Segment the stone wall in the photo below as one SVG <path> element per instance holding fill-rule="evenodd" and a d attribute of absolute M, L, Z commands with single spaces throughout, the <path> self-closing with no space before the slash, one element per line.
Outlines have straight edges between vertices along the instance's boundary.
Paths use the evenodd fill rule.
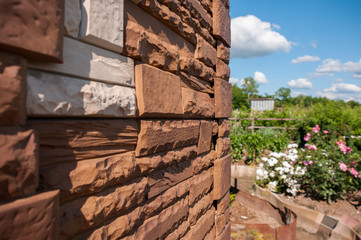
<path fill-rule="evenodd" d="M 0 2 L 0 154 L 0 237 L 6 239 L 191 239 L 230 239 L 229 209 L 230 167 L 231 161 L 228 117 L 231 117 L 231 86 L 228 82 L 229 75 L 230 21 L 228 0 L 9 0 Z"/>

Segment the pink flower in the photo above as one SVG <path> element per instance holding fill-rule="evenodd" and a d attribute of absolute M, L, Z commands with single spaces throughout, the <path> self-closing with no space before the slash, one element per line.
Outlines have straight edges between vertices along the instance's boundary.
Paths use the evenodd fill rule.
<path fill-rule="evenodd" d="M 353 166 L 355 163 L 356 165 L 355 161 L 352 161 Z"/>
<path fill-rule="evenodd" d="M 346 164 L 342 163 L 339 162 L 340 168 L 340 170 L 345 171 L 343 172 L 347 171 L 348 168 L 347 168 Z"/>
<path fill-rule="evenodd" d="M 346 146 L 343 141 L 338 141 L 337 143 L 340 150 L 341 151 L 345 154 L 353 152 L 352 151 L 352 149 L 351 148 Z"/>
<path fill-rule="evenodd" d="M 352 175 L 356 178 L 358 178 L 359 172 L 354 169 L 355 168 L 350 168 L 349 170 Z"/>
<path fill-rule="evenodd" d="M 315 124 L 317 125 L 313 128 L 312 127 L 312 131 L 315 133 L 318 133 L 320 130 L 320 128 L 318 124 Z"/>
<path fill-rule="evenodd" d="M 323 134 L 328 134 L 330 132 L 326 130 L 322 131 L 325 133 Z"/>
<path fill-rule="evenodd" d="M 306 136 L 305 138 L 304 136 L 304 141 L 306 141 L 306 142 L 310 140 L 310 138 Z"/>
<path fill-rule="evenodd" d="M 316 145 L 312 144 L 314 145 L 305 144 L 305 147 L 310 150 L 317 150 L 318 149 Z"/>
<path fill-rule="evenodd" d="M 309 161 L 305 161 L 303 162 L 305 166 L 309 165 Z"/>
<path fill-rule="evenodd" d="M 311 134 L 310 133 L 306 133 L 306 136 L 310 138 L 311 136 Z"/>

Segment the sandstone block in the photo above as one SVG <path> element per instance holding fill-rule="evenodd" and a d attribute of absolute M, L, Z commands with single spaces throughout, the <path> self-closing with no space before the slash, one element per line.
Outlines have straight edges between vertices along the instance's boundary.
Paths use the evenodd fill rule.
<path fill-rule="evenodd" d="M 188 88 L 182 88 L 182 103 L 183 107 L 184 117 L 205 118 L 210 118 L 214 117 L 214 103 L 213 99 L 208 95 L 210 94 L 198 92 Z"/>
<path fill-rule="evenodd" d="M 133 152 L 126 153 L 76 162 L 65 163 L 48 167 L 40 168 L 40 187 L 43 189 L 60 189 L 61 193 L 60 197 L 62 202 L 82 196 L 99 192 L 106 188 L 127 182 L 134 179 L 140 175 L 136 165 Z"/>
<path fill-rule="evenodd" d="M 217 154 L 217 158 L 220 158 L 230 153 L 230 144 L 231 146 L 230 138 L 218 138 L 217 141 L 216 150 Z"/>
<path fill-rule="evenodd" d="M 114 0 L 110 1 L 94 0 L 83 0 L 82 3 L 82 16 L 80 32 L 80 38 L 85 41 L 89 42 L 95 45 L 117 52 L 121 53 L 123 49 L 123 42 L 124 0 Z"/>
<path fill-rule="evenodd" d="M 216 70 L 216 76 L 225 80 L 228 81 L 228 80 L 230 76 L 230 69 L 228 65 L 220 59 L 217 59 Z"/>
<path fill-rule="evenodd" d="M 220 119 L 218 120 L 219 124 L 218 137 L 222 138 L 225 137 L 229 137 L 230 131 L 230 120 L 226 119 Z"/>
<path fill-rule="evenodd" d="M 230 48 L 228 47 L 220 41 L 218 39 L 217 44 L 217 58 L 218 58 L 222 60 L 226 63 L 228 64 L 229 63 L 230 55 Z"/>
<path fill-rule="evenodd" d="M 214 191 L 213 189 L 214 195 L 214 199 L 220 199 L 224 196 L 226 192 L 228 192 L 230 188 L 231 176 L 231 164 L 232 160 L 231 155 L 228 155 L 224 157 L 216 160 L 214 164 Z"/>
<path fill-rule="evenodd" d="M 0 48 L 32 59 L 56 62 L 61 62 L 62 58 L 62 45 L 64 13 L 64 1 L 56 0 L 8 0 L 0 2 Z"/>
<path fill-rule="evenodd" d="M 135 67 L 135 79 L 137 101 L 139 113 L 139 116 L 144 117 L 160 117 L 164 116 L 168 117 L 175 116 L 179 116 L 183 114 L 181 89 L 180 78 L 176 75 L 145 64 L 140 64 Z"/>
<path fill-rule="evenodd" d="M 228 209 L 230 196 L 230 192 L 228 191 L 221 199 L 217 201 L 217 214 L 224 214 L 227 209 Z"/>
<path fill-rule="evenodd" d="M 190 227 L 190 225 L 188 221 L 186 220 L 182 222 L 181 225 L 166 237 L 165 240 L 177 240 L 181 238 L 186 234 Z"/>
<path fill-rule="evenodd" d="M 230 240 L 231 232 L 231 225 L 232 224 L 228 223 L 225 228 L 223 232 L 218 236 L 217 235 L 216 240 Z"/>
<path fill-rule="evenodd" d="M 218 236 L 222 234 L 225 229 L 226 226 L 229 221 L 230 212 L 228 207 L 227 210 L 223 213 L 225 214 L 218 214 L 218 210 L 217 212 L 216 221 L 215 219 L 216 232 L 216 236 Z"/>
<path fill-rule="evenodd" d="M 15 55 L 0 52 L 0 125 L 4 126 L 19 125 L 25 125 L 26 117 L 26 63 L 25 59 Z"/>
<path fill-rule="evenodd" d="M 191 177 L 193 175 L 191 162 L 192 161 L 188 160 L 177 164 L 153 173 L 149 175 L 149 188 L 148 199 L 149 199 L 159 194 L 169 188 Z"/>
<path fill-rule="evenodd" d="M 193 170 L 193 174 L 197 174 L 203 170 L 208 169 L 212 164 L 216 158 L 216 154 L 213 150 L 208 153 L 204 154 L 203 154 L 199 156 L 192 161 Z"/>
<path fill-rule="evenodd" d="M 218 118 L 228 118 L 232 116 L 232 85 L 224 80 L 220 79 L 221 78 L 216 78 L 214 87 L 215 91 L 215 117 Z"/>
<path fill-rule="evenodd" d="M 215 220 L 215 210 L 213 206 L 212 208 L 205 213 L 197 222 L 186 235 L 184 238 L 185 240 L 202 239 L 205 237 L 205 236 L 211 229 L 214 224 Z"/>
<path fill-rule="evenodd" d="M 147 120 L 140 120 L 140 132 L 138 136 L 137 146 L 135 151 L 137 156 L 142 156 L 170 150 L 198 144 L 198 140 L 200 121 L 190 120 L 159 120 L 155 121 Z"/>
<path fill-rule="evenodd" d="M 197 220 L 203 215 L 212 207 L 213 201 L 213 196 L 212 192 L 211 192 L 206 195 L 202 197 L 199 201 L 194 204 L 194 206 L 190 207 L 189 212 L 188 220 L 192 226 L 193 225 L 196 224 Z"/>
<path fill-rule="evenodd" d="M 218 125 L 217 121 L 212 121 L 212 136 L 214 136 L 218 134 Z"/>
<path fill-rule="evenodd" d="M 196 91 L 205 93 L 214 94 L 214 90 L 209 82 L 199 79 L 187 73 L 181 71 L 179 74 L 182 81 L 181 84 L 182 87 L 188 87 Z"/>
<path fill-rule="evenodd" d="M 38 185 L 38 144 L 33 130 L 29 130 L 12 127 L 13 128 L 0 128 L 0 151 L 1 155 L 0 166 L 0 200 L 6 200 L 35 192 Z"/>
<path fill-rule="evenodd" d="M 217 57 L 217 50 L 200 36 L 198 34 L 197 36 L 197 43 L 195 53 L 195 58 L 196 58 L 203 62 L 208 66 L 210 67 L 214 67 L 216 65 Z"/>
<path fill-rule="evenodd" d="M 89 44 L 85 43 L 66 37 L 64 37 L 64 60 L 62 64 L 57 64 L 33 62 L 29 62 L 29 67 L 33 69 L 43 70 L 77 77 L 81 78 L 94 80 L 103 82 L 130 86 L 134 86 L 134 60 Z"/>
<path fill-rule="evenodd" d="M 213 34 L 221 40 L 229 47 L 231 46 L 231 36 L 229 8 L 229 0 L 214 0 L 213 3 Z"/>
<path fill-rule="evenodd" d="M 181 55 L 179 63 L 179 68 L 181 71 L 189 73 L 189 74 L 208 82 L 214 82 L 215 72 L 212 68 L 207 66 L 202 62 L 198 60 L 193 58 L 192 56 L 186 55 Z"/>
<path fill-rule="evenodd" d="M 33 71 L 28 71 L 27 81 L 28 85 L 27 94 L 27 111 L 29 116 L 73 116 L 82 117 L 86 116 L 109 117 L 134 117 L 136 112 L 135 91 L 133 88 L 90 81 L 43 72 Z"/>
<path fill-rule="evenodd" d="M 210 190 L 213 185 L 214 178 L 213 177 L 213 167 L 209 169 L 205 171 L 204 171 L 197 175 L 195 175 L 190 179 L 188 180 L 189 182 L 190 187 L 189 200 L 190 205 L 194 205 L 192 204 L 199 199 Z"/>
<path fill-rule="evenodd" d="M 134 151 L 137 139 L 137 123 L 135 119 L 103 120 L 43 120 L 37 119 L 28 121 L 28 126 L 36 130 L 39 137 L 40 152 L 39 156 L 40 162 L 40 166 L 47 166 L 65 162 L 71 162 L 96 158 L 133 151 Z"/>
<path fill-rule="evenodd" d="M 213 122 L 209 121 L 202 120 L 200 126 L 200 131 L 198 145 L 198 154 L 202 154 L 203 153 L 208 152 L 211 150 L 212 132 L 212 123 Z"/>
<path fill-rule="evenodd" d="M 68 0 L 66 1 L 65 2 L 65 11 L 64 30 L 64 34 L 70 36 L 74 38 L 78 38 L 80 26 L 81 18 L 81 14 L 80 1 L 78 0 Z"/>
<path fill-rule="evenodd" d="M 214 225 L 210 232 L 208 232 L 204 239 L 205 240 L 214 240 L 216 237 L 216 232 L 215 227 Z"/>
<path fill-rule="evenodd" d="M 58 239 L 59 211 L 59 204 L 58 191 L 52 191 L 39 194 L 0 205 L 0 222 L 1 226 L 0 230 L 1 238 L 6 239 Z"/>

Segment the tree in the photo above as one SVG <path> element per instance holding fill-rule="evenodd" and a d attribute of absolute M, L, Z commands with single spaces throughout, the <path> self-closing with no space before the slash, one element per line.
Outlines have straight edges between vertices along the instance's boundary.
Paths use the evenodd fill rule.
<path fill-rule="evenodd" d="M 282 102 L 289 102 L 291 95 L 291 89 L 289 88 L 282 87 L 278 89 L 275 93 L 275 95 L 276 99 Z"/>
<path fill-rule="evenodd" d="M 239 88 L 236 84 L 233 84 L 232 87 L 232 108 L 235 109 L 245 109 L 249 108 L 248 96 L 244 89 Z"/>
<path fill-rule="evenodd" d="M 246 94 L 247 94 L 249 98 L 250 96 L 255 94 L 258 93 L 258 89 L 259 85 L 256 82 L 252 77 L 248 77 L 243 80 L 244 82 L 242 86 L 242 88 Z"/>

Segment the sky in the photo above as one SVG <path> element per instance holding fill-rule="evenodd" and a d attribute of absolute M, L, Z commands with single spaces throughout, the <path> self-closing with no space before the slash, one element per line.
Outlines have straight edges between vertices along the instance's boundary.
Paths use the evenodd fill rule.
<path fill-rule="evenodd" d="M 230 66 L 231 70 L 230 82 L 241 87 L 243 78 L 253 77 L 260 86 L 259 90 L 260 94 L 272 94 L 282 87 L 290 88 L 292 96 L 302 95 L 310 95 L 315 97 L 324 96 L 331 99 L 354 100 L 361 103 L 361 0 L 239 0 L 230 0 L 231 30 L 232 41 Z"/>

